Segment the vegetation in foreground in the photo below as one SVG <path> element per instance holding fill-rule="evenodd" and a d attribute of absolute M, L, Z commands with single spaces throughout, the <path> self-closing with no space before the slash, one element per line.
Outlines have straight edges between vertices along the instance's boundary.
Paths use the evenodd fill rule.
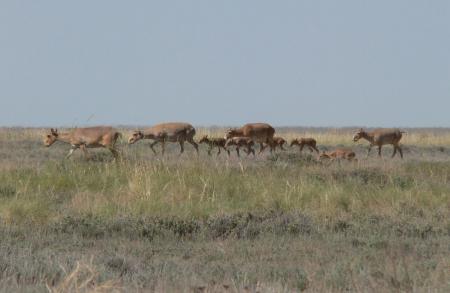
<path fill-rule="evenodd" d="M 146 144 L 122 147 L 124 160 L 115 164 L 107 151 L 93 151 L 93 160 L 84 160 L 81 153 L 68 160 L 63 160 L 68 147 L 56 144 L 50 149 L 45 149 L 40 141 L 39 130 L 3 130 L 0 134 L 0 172 L 1 264 L 0 286 L 5 291 L 49 291 L 60 292 L 75 289 L 181 291 L 296 291 L 449 291 L 450 261 L 450 145 L 442 144 L 442 139 L 420 145 L 405 145 L 405 160 L 387 158 L 392 148 L 385 149 L 386 159 L 366 158 L 364 144 L 354 145 L 359 162 L 320 163 L 306 151 L 301 155 L 296 148 L 273 155 L 245 158 L 208 156 L 205 146 L 198 157 L 189 149 L 181 157 L 173 149 L 163 158 L 154 156 Z M 323 145 L 318 139 L 319 149 L 331 149 L 340 143 Z"/>

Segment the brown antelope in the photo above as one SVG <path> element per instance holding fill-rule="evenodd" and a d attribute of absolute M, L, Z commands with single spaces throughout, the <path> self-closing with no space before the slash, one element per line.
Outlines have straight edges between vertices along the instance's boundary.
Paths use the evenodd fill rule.
<path fill-rule="evenodd" d="M 165 151 L 165 142 L 178 142 L 180 146 L 180 154 L 184 152 L 184 142 L 186 141 L 193 145 L 198 154 L 198 144 L 194 141 L 194 137 L 196 132 L 194 127 L 190 124 L 186 123 L 174 122 L 168 123 L 163 123 L 155 125 L 149 128 L 142 131 L 135 131 L 129 139 L 127 143 L 132 144 L 142 139 L 151 139 L 155 141 L 150 144 L 150 147 L 155 154 L 156 154 L 154 147 L 156 144 L 161 143 L 162 145 L 162 155 Z"/>
<path fill-rule="evenodd" d="M 378 146 L 378 154 L 381 158 L 381 150 L 382 146 L 388 144 L 392 144 L 394 148 L 392 156 L 393 158 L 398 150 L 402 159 L 403 155 L 401 147 L 399 146 L 399 142 L 401 139 L 404 132 L 397 129 L 376 129 L 370 132 L 365 132 L 362 128 L 353 136 L 353 141 L 356 142 L 360 139 L 363 138 L 370 142 L 367 155 L 368 157 L 373 146 Z"/>
<path fill-rule="evenodd" d="M 247 153 L 248 156 L 251 152 L 254 156 L 255 154 L 255 150 L 253 149 L 254 143 L 254 141 L 247 137 L 234 137 L 227 139 L 225 146 L 228 150 L 228 147 L 232 146 L 236 146 L 236 152 L 239 158 L 240 156 L 240 151 L 239 151 L 241 147 L 245 147 L 247 149 L 243 150 Z"/>
<path fill-rule="evenodd" d="M 271 150 L 275 151 L 278 146 L 282 151 L 286 150 L 282 147 L 286 144 L 286 140 L 284 138 L 275 136 L 273 138 L 272 144 L 268 146 L 272 149 Z M 265 144 L 264 147 L 265 147 L 269 144 Z"/>
<path fill-rule="evenodd" d="M 55 129 L 52 128 L 49 133 L 45 135 L 44 143 L 47 147 L 51 146 L 54 142 L 59 141 L 70 144 L 71 148 L 66 158 L 70 157 L 75 150 L 79 148 L 82 150 L 86 157 L 89 157 L 86 148 L 94 148 L 103 147 L 109 149 L 115 158 L 118 159 L 119 153 L 114 146 L 121 135 L 117 130 L 111 127 L 97 126 L 98 127 L 76 128 L 66 133 L 60 133 Z"/>
<path fill-rule="evenodd" d="M 290 148 L 291 147 L 295 145 L 298 145 L 301 153 L 305 145 L 306 146 L 307 146 L 312 153 L 314 150 L 318 153 L 320 152 L 316 146 L 316 140 L 313 138 L 301 138 L 299 139 L 293 139 L 290 144 Z"/>
<path fill-rule="evenodd" d="M 211 155 L 211 152 L 214 147 L 217 147 L 218 149 L 217 155 L 219 155 L 221 152 L 221 148 L 223 148 L 226 152 L 227 150 L 228 155 L 230 155 L 230 151 L 225 147 L 226 141 L 226 139 L 224 138 L 209 138 L 208 135 L 205 135 L 200 139 L 199 144 L 205 143 L 208 144 L 209 148 L 208 150 L 208 154 Z"/>
<path fill-rule="evenodd" d="M 350 161 L 356 160 L 356 155 L 352 150 L 348 149 L 337 149 L 331 152 L 322 152 L 319 157 L 319 160 L 326 159 L 331 159 L 331 161 L 333 161 L 337 159 L 346 159 Z"/>
<path fill-rule="evenodd" d="M 239 128 L 233 128 L 228 130 L 225 136 L 226 139 L 229 139 L 233 137 L 247 137 L 256 143 L 260 143 L 260 151 L 259 153 L 263 152 L 265 148 L 264 143 L 265 143 L 271 147 L 271 153 L 272 151 L 273 137 L 275 132 L 274 128 L 268 124 L 264 123 L 249 123 Z"/>

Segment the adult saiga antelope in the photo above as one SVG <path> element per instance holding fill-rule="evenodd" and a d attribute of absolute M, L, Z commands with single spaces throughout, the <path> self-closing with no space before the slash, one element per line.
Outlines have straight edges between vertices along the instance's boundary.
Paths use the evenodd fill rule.
<path fill-rule="evenodd" d="M 235 137 L 248 137 L 256 143 L 260 144 L 260 154 L 265 148 L 264 143 L 270 146 L 271 153 L 273 149 L 273 140 L 275 129 L 270 125 L 266 123 L 249 123 L 239 128 L 233 128 L 228 130 L 225 136 L 226 140 Z"/>
<path fill-rule="evenodd" d="M 365 139 L 370 142 L 367 155 L 368 157 L 373 146 L 378 146 L 378 154 L 381 158 L 381 150 L 382 146 L 388 144 L 392 144 L 394 148 L 392 156 L 393 158 L 398 150 L 402 159 L 403 155 L 399 142 L 401 139 L 404 132 L 397 129 L 376 129 L 370 132 L 365 132 L 362 128 L 353 136 L 353 141 L 356 142 L 361 138 Z"/>
<path fill-rule="evenodd" d="M 152 151 L 156 154 L 155 148 L 153 148 L 156 144 L 161 143 L 162 147 L 162 155 L 165 151 L 165 142 L 178 142 L 180 146 L 180 154 L 184 152 L 184 145 L 185 141 L 186 141 L 193 145 L 198 154 L 198 144 L 194 141 L 194 137 L 196 132 L 194 127 L 190 123 L 174 122 L 170 122 L 168 123 L 163 123 L 155 125 L 149 128 L 142 131 L 135 131 L 129 139 L 127 143 L 132 144 L 142 139 L 151 139 L 155 141 L 150 144 Z"/>
<path fill-rule="evenodd" d="M 60 133 L 55 129 L 52 128 L 49 133 L 45 135 L 44 142 L 45 146 L 50 147 L 54 142 L 59 141 L 70 144 L 71 148 L 66 158 L 70 157 L 76 149 L 80 148 L 87 158 L 89 156 L 86 148 L 94 148 L 103 147 L 109 149 L 116 160 L 120 153 L 116 150 L 115 145 L 119 137 L 121 137 L 121 133 L 112 127 L 98 126 L 97 127 L 77 128 L 65 133 Z"/>

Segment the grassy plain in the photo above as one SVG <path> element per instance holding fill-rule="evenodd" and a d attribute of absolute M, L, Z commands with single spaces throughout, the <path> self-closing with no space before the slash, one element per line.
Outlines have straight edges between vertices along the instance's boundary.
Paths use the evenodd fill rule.
<path fill-rule="evenodd" d="M 63 159 L 68 150 L 68 145 L 57 143 L 49 149 L 42 145 L 43 129 L 0 128 L 0 288 L 4 291 L 48 291 L 61 292 L 73 290 L 137 291 L 228 292 L 362 291 L 377 292 L 384 291 L 449 292 L 450 286 L 450 129 L 408 129 L 403 141 L 405 159 L 390 159 L 392 147 L 385 147 L 383 159 L 376 158 L 375 151 L 366 159 L 366 142 L 352 143 L 354 129 L 298 128 L 277 128 L 278 134 L 289 139 L 299 136 L 315 136 L 321 150 L 330 150 L 337 146 L 353 147 L 359 159 L 357 163 L 339 162 L 334 163 L 320 162 L 306 150 L 300 155 L 296 147 L 273 155 L 267 153 L 256 157 L 208 156 L 204 144 L 198 157 L 190 145 L 186 145 L 186 152 L 180 156 L 176 145 L 169 146 L 166 157 L 155 156 L 144 141 L 130 147 L 123 140 L 120 145 L 124 160 L 115 163 L 107 150 L 92 150 L 93 158 L 86 161 L 80 152 L 67 161 Z M 223 136 L 224 128 L 199 128 L 197 138 L 204 134 Z M 132 129 L 123 129 L 125 139 Z"/>

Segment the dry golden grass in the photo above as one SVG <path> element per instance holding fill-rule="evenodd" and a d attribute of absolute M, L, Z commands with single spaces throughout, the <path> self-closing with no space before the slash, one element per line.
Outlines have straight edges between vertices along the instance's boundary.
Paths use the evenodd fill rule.
<path fill-rule="evenodd" d="M 281 136 L 289 141 L 295 138 L 302 137 L 312 137 L 316 139 L 319 145 L 356 145 L 352 140 L 353 136 L 356 132 L 358 128 L 326 128 L 280 127 L 276 128 L 276 135 Z M 401 128 L 406 131 L 401 141 L 404 145 L 427 146 L 446 146 L 450 145 L 450 129 L 446 128 Z M 28 140 L 41 141 L 48 130 L 44 128 L 0 128 L 0 141 L 15 141 Z M 196 137 L 198 139 L 204 135 L 208 135 L 214 137 L 223 137 L 228 127 L 216 127 L 212 128 L 202 127 L 198 127 Z M 123 135 L 123 139 L 125 142 L 136 128 L 119 128 Z M 65 131 L 69 129 L 61 128 L 60 131 Z M 367 144 L 361 140 L 360 144 Z"/>
<path fill-rule="evenodd" d="M 119 292 L 125 292 L 120 285 L 119 280 L 110 280 L 99 282 L 99 273 L 93 264 L 93 258 L 92 256 L 89 262 L 77 261 L 74 269 L 70 272 L 66 272 L 66 275 L 58 284 L 54 285 L 46 284 L 47 288 L 50 293 L 86 293 Z"/>
<path fill-rule="evenodd" d="M 445 279 L 450 262 L 448 251 L 450 224 L 450 129 L 409 129 L 404 141 L 406 159 L 388 158 L 393 148 L 387 147 L 381 160 L 374 154 L 366 159 L 366 143 L 352 143 L 352 129 L 279 129 L 279 135 L 289 139 L 301 136 L 316 137 L 320 149 L 336 147 L 341 144 L 352 146 L 359 159 L 357 163 L 339 162 L 320 162 L 306 150 L 301 155 L 296 148 L 271 155 L 267 152 L 256 157 L 208 156 L 204 145 L 197 156 L 190 145 L 184 154 L 178 155 L 178 145 L 170 144 L 166 156 L 154 155 L 144 142 L 129 146 L 124 142 L 133 129 L 122 129 L 125 138 L 120 144 L 124 159 L 115 163 L 107 150 L 91 150 L 93 159 L 87 161 L 79 151 L 69 160 L 63 159 L 68 150 L 68 145 L 57 143 L 50 148 L 42 147 L 43 129 L 4 129 L 0 130 L 0 259 L 0 287 L 19 291 L 40 286 L 51 292 L 107 292 L 117 290 L 165 292 L 210 292 L 231 291 L 292 292 L 306 289 L 312 292 L 337 291 L 424 291 L 447 292 L 450 285 Z M 223 136 L 225 129 L 198 128 L 197 138 L 202 135 Z M 95 254 L 95 262 L 75 262 Z M 60 264 L 74 269 L 68 273 Z"/>
<path fill-rule="evenodd" d="M 319 145 L 357 145 L 351 140 L 358 129 L 348 128 L 331 128 L 325 129 L 303 128 L 282 128 L 276 128 L 276 135 L 285 138 L 289 143 L 293 138 L 306 137 L 311 137 L 316 139 Z M 428 146 L 450 146 L 450 129 L 445 128 L 427 129 L 412 129 L 405 129 L 407 133 L 403 135 L 401 142 L 405 145 Z M 215 137 L 223 137 L 227 129 L 228 128 L 216 128 L 212 129 L 208 128 L 199 128 L 197 132 L 199 137 L 206 134 Z M 367 142 L 362 141 L 358 144 L 367 144 Z"/>

